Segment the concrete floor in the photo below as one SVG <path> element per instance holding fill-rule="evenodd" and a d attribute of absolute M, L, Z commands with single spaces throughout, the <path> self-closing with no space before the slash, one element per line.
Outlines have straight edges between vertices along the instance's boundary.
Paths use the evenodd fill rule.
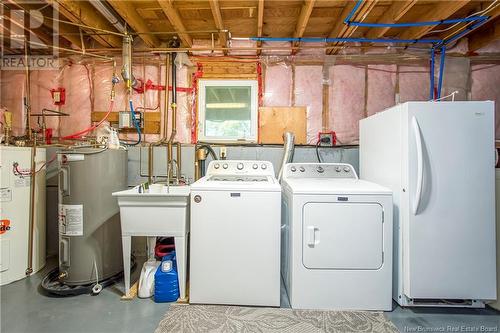
<path fill-rule="evenodd" d="M 120 298 L 123 287 L 121 283 L 107 288 L 98 296 L 83 295 L 74 297 L 62 298 L 54 298 L 43 295 L 39 288 L 40 281 L 49 269 L 48 267 L 54 267 L 55 262 L 51 261 L 47 268 L 31 277 L 0 288 L 1 308 L 1 333 L 44 332 L 56 333 L 61 332 L 69 333 L 78 332 L 154 332 L 161 318 L 169 308 L 169 304 L 156 304 L 151 300 L 135 299 L 131 301 L 121 301 Z M 490 309 L 443 309 L 423 308 L 405 309 L 395 306 L 394 310 L 385 314 L 402 332 L 498 332 L 500 325 L 500 312 Z M 282 307 L 289 307 L 288 299 L 282 287 Z"/>

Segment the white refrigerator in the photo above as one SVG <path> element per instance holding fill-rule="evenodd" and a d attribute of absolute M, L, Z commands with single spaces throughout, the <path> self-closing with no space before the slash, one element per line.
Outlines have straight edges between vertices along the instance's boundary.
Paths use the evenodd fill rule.
<path fill-rule="evenodd" d="M 360 121 L 360 178 L 372 181 L 391 188 L 394 194 L 394 255 L 393 298 L 402 306 L 440 306 L 483 307 L 486 300 L 496 300 L 495 187 L 494 118 L 494 101 L 475 102 L 409 102 L 398 105 Z"/>

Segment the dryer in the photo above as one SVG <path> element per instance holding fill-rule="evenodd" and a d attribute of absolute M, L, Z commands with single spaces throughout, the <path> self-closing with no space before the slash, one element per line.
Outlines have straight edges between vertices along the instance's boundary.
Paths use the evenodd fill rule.
<path fill-rule="evenodd" d="M 191 185 L 190 260 L 190 303 L 251 305 L 264 306 L 280 306 L 280 214 L 281 188 L 275 176 L 272 164 L 266 161 L 250 161 L 224 160 L 210 162 L 206 176 Z"/>
<path fill-rule="evenodd" d="M 281 250 L 282 274 L 292 309 L 376 310 L 392 310 L 392 243 L 393 235 L 392 194 L 391 190 L 370 182 L 359 180 L 353 167 L 349 164 L 333 163 L 292 163 L 286 165 L 282 183 L 282 243 Z"/>

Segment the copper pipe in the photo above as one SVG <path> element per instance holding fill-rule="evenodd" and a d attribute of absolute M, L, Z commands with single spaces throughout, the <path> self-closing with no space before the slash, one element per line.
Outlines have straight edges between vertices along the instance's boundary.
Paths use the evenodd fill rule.
<path fill-rule="evenodd" d="M 29 227 L 28 250 L 28 266 L 25 272 L 26 275 L 30 275 L 33 271 L 33 246 L 35 223 L 35 198 L 36 176 L 36 144 L 37 144 L 35 135 L 34 139 L 31 156 L 31 166 L 30 189 L 30 212 Z"/>
<path fill-rule="evenodd" d="M 181 165 L 182 160 L 181 155 L 181 143 L 179 142 L 177 142 L 176 161 L 177 170 L 176 171 L 176 180 L 178 185 L 179 183 L 179 182 L 181 178 Z"/>

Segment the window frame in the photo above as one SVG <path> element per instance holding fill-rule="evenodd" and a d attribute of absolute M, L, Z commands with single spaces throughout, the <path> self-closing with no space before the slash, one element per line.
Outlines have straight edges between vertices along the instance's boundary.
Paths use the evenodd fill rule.
<path fill-rule="evenodd" d="M 200 79 L 198 82 L 198 108 L 197 135 L 198 141 L 220 143 L 256 143 L 258 139 L 258 80 L 254 79 Z M 206 112 L 206 88 L 212 86 L 226 86 L 230 87 L 239 86 L 251 87 L 250 130 L 250 136 L 245 138 L 233 137 L 207 136 L 205 134 Z"/>

